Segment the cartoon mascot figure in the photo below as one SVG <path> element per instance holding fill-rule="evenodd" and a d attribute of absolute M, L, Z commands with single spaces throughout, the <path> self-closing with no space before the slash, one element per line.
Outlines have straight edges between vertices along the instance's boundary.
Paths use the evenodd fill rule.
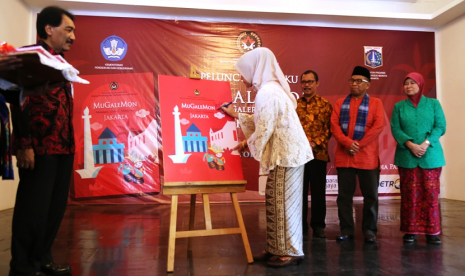
<path fill-rule="evenodd" d="M 145 169 L 143 166 L 143 161 L 141 160 L 136 160 L 136 161 L 134 164 L 134 177 L 133 182 L 137 184 L 143 184 L 144 182 L 144 177 L 143 179 Z"/>
<path fill-rule="evenodd" d="M 134 172 L 133 162 L 130 156 L 125 156 L 124 160 L 123 161 L 118 168 L 118 173 L 120 173 L 120 170 L 123 175 L 123 177 L 126 182 L 130 182 L 133 181 L 134 177 L 133 170 Z"/>
<path fill-rule="evenodd" d="M 126 182 L 132 182 L 136 184 L 142 184 L 144 183 L 144 179 L 143 179 L 145 168 L 144 169 L 143 159 L 145 159 L 133 153 L 132 153 L 125 157 L 123 161 L 118 168 L 118 173 L 122 172 L 123 176 L 123 177 Z"/>
<path fill-rule="evenodd" d="M 206 154 L 203 157 L 203 161 L 205 161 L 207 162 L 210 169 L 214 169 L 216 168 L 216 164 L 215 160 L 216 158 L 216 154 L 213 150 L 213 149 L 209 147 Z"/>
<path fill-rule="evenodd" d="M 215 158 L 216 165 L 216 169 L 222 171 L 225 169 L 224 166 L 224 164 L 226 161 L 224 156 L 223 155 L 222 157 L 223 153 L 221 150 L 217 150 L 216 153 L 216 160 Z"/>

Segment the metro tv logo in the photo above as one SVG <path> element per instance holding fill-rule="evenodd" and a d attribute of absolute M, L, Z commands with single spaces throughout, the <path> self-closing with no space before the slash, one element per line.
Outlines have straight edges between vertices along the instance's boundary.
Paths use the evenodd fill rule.
<path fill-rule="evenodd" d="M 380 181 L 379 183 L 379 187 L 386 188 L 395 187 L 396 189 L 400 189 L 400 180 L 398 179 L 394 181 Z"/>

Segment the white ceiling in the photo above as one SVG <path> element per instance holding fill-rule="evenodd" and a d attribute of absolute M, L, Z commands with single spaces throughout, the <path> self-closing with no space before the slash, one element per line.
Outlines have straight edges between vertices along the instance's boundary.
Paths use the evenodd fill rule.
<path fill-rule="evenodd" d="M 198 0 L 194 1 L 190 0 L 23 0 L 31 9 L 38 10 L 49 5 L 57 5 L 67 9 L 75 14 L 86 15 L 97 15 L 121 17 L 137 17 L 203 21 L 242 22 L 272 24 L 364 28 L 380 29 L 419 30 L 432 31 L 465 14 L 465 0 L 459 0 L 334 0 Z"/>

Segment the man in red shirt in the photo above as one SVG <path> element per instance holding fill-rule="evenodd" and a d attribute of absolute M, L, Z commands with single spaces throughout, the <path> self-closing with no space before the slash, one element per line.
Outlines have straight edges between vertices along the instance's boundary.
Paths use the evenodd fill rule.
<path fill-rule="evenodd" d="M 15 203 L 12 227 L 12 235 L 10 271 L 9 275 L 51 275 L 68 274 L 72 269 L 68 266 L 61 266 L 54 264 L 51 252 L 51 248 L 62 220 L 66 208 L 74 157 L 75 146 L 72 119 L 73 101 L 70 82 L 65 82 L 60 84 L 44 85 L 49 88 L 48 93 L 37 96 L 29 96 L 21 107 L 11 105 L 14 142 L 13 148 L 16 153 L 20 180 Z M 57 55 L 69 50 L 75 38 L 74 16 L 65 10 L 57 7 L 48 7 L 43 9 L 37 17 L 36 25 L 38 36 L 42 39 L 39 44 L 52 54 Z"/>
<path fill-rule="evenodd" d="M 377 230 L 379 176 L 380 172 L 378 136 L 382 132 L 384 125 L 384 108 L 380 99 L 371 97 L 366 93 L 370 86 L 371 79 L 369 70 L 360 66 L 356 66 L 349 81 L 350 93 L 347 97 L 336 101 L 331 118 L 331 131 L 337 142 L 335 157 L 335 164 L 338 174 L 338 195 L 337 202 L 341 233 L 336 239 L 341 241 L 354 238 L 353 199 L 356 187 L 356 176 L 358 176 L 361 191 L 364 198 L 362 229 L 366 242 L 375 242 Z"/>

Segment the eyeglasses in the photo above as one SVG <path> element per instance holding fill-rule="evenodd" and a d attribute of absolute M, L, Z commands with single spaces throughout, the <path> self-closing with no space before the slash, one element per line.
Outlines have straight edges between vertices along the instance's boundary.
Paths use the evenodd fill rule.
<path fill-rule="evenodd" d="M 302 86 L 303 85 L 307 84 L 311 85 L 315 83 L 317 81 L 315 80 L 309 80 L 307 81 L 301 81 Z"/>
<path fill-rule="evenodd" d="M 368 83 L 370 81 L 363 79 L 355 79 L 351 78 L 348 80 L 349 84 L 353 84 L 355 82 L 358 84 L 362 84 L 360 83 L 364 82 Z"/>

